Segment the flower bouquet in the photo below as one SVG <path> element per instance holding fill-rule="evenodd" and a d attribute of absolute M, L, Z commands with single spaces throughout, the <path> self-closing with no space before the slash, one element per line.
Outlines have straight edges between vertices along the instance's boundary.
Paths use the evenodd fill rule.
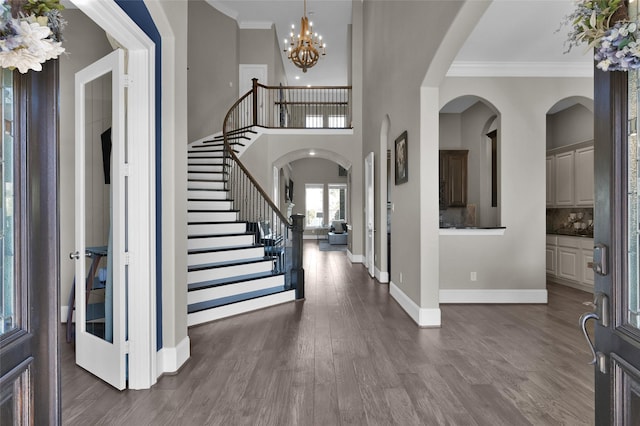
<path fill-rule="evenodd" d="M 41 71 L 43 63 L 50 59 L 55 59 L 66 50 L 62 46 L 61 34 L 63 26 L 67 23 L 61 18 L 60 11 L 63 7 L 58 0 L 28 0 L 22 4 L 22 10 L 17 17 L 13 17 L 11 11 L 11 4 L 6 0 L 0 0 L 0 68 L 18 69 L 22 74 L 30 70 Z"/>
<path fill-rule="evenodd" d="M 567 52 L 580 44 L 587 43 L 589 49 L 593 48 L 595 52 L 594 56 L 597 68 L 607 71 L 625 71 L 631 69 L 640 69 L 640 28 L 637 22 L 629 20 L 627 9 L 623 0 L 577 0 L 575 11 L 566 17 L 563 23 L 571 26 L 567 41 L 568 47 Z"/>

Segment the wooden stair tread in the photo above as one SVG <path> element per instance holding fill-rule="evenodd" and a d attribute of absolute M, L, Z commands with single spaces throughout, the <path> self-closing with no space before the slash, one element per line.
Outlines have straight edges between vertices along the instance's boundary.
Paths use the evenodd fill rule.
<path fill-rule="evenodd" d="M 245 282 L 252 281 L 283 275 L 283 273 L 279 272 L 267 271 L 267 272 L 248 274 L 225 278 L 212 280 L 189 284 L 188 287 L 188 291 L 195 291 L 204 289 Z"/>
<path fill-rule="evenodd" d="M 222 298 L 188 305 L 188 312 L 189 314 L 219 307 L 247 300 L 255 299 L 261 297 L 289 291 L 283 286 L 278 286 L 272 288 L 264 289 Z"/>

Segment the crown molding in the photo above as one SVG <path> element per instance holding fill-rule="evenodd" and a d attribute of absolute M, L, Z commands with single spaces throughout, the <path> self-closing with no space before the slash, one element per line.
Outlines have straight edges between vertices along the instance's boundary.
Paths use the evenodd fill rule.
<path fill-rule="evenodd" d="M 446 75 L 448 77 L 593 77 L 593 65 L 586 63 L 564 62 L 493 62 L 467 61 L 457 61 L 452 63 Z"/>
<path fill-rule="evenodd" d="M 220 2 L 215 0 L 205 0 L 208 4 L 227 16 L 237 21 L 238 16 L 238 12 L 237 11 L 226 6 Z"/>

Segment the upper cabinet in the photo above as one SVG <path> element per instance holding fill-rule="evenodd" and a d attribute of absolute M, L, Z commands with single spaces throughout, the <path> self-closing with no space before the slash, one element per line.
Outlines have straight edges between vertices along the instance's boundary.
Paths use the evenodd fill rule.
<path fill-rule="evenodd" d="M 468 150 L 440 150 L 440 185 L 441 183 L 440 205 L 445 208 L 452 207 L 466 207 L 467 203 L 467 164 Z"/>
<path fill-rule="evenodd" d="M 594 206 L 594 147 L 591 146 L 575 150 L 575 204 L 578 206 Z"/>
<path fill-rule="evenodd" d="M 546 157 L 546 207 L 553 207 L 555 204 L 555 167 L 555 157 L 552 155 Z"/>
<path fill-rule="evenodd" d="M 555 205 L 560 206 L 574 206 L 574 189 L 575 185 L 574 168 L 574 151 L 571 151 L 555 155 Z"/>
<path fill-rule="evenodd" d="M 594 149 L 592 144 L 582 143 L 571 149 L 562 151 L 556 150 L 549 152 L 546 158 L 546 207 L 588 207 L 594 205 Z"/>

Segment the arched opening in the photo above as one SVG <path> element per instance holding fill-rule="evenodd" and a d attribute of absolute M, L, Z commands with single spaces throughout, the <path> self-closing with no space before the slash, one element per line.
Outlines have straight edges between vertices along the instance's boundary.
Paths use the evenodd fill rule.
<path fill-rule="evenodd" d="M 500 226 L 500 115 L 496 108 L 487 101 L 476 96 L 463 96 L 452 100 L 441 108 L 439 116 L 440 131 L 439 135 L 440 163 L 439 183 L 440 227 L 491 227 Z"/>

